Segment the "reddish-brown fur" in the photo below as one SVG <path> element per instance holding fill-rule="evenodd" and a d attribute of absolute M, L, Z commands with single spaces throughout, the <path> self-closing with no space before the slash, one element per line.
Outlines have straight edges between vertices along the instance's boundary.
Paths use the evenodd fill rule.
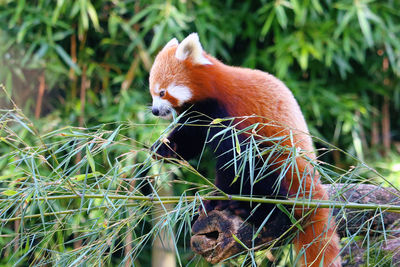
<path fill-rule="evenodd" d="M 280 80 L 269 74 L 261 71 L 229 66 L 204 53 L 204 56 L 213 64 L 207 65 L 193 64 L 190 58 L 179 60 L 175 57 L 176 46 L 164 49 L 157 57 L 151 72 L 150 83 L 151 91 L 157 82 L 162 89 L 173 83 L 186 86 L 191 89 L 193 96 L 189 102 L 195 102 L 209 98 L 214 98 L 223 103 L 232 117 L 257 115 L 242 122 L 239 127 L 244 127 L 256 123 L 269 124 L 258 128 L 257 133 L 262 136 L 270 137 L 275 136 L 288 136 L 291 132 L 294 138 L 285 140 L 283 145 L 290 147 L 295 146 L 302 153 L 311 158 L 315 158 L 312 142 L 304 119 L 300 109 L 291 92 Z M 319 266 L 323 256 L 324 266 L 341 266 L 339 254 L 339 240 L 335 230 L 335 225 L 329 209 L 315 209 L 303 222 L 304 232 L 300 232 L 294 242 L 295 248 L 297 252 L 304 248 L 307 264 L 302 263 L 303 266 Z M 308 198 L 312 186 L 312 198 L 318 200 L 327 200 L 328 196 L 320 183 L 318 175 L 306 175 L 305 182 L 293 172 L 287 171 L 285 181 L 289 191 L 292 195 L 296 195 L 300 190 L 300 196 Z M 312 167 L 303 157 L 298 156 L 296 160 L 301 176 L 307 169 L 309 174 Z M 310 210 L 298 208 L 294 212 L 299 219 Z M 164 97 L 172 103 L 177 103 L 172 97 L 167 95 Z M 286 157 L 281 157 L 282 162 L 286 161 Z"/>

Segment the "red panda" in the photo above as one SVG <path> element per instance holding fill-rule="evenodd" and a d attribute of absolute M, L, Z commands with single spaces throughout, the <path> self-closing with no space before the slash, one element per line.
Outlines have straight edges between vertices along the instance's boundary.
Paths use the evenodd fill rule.
<path fill-rule="evenodd" d="M 169 119 L 175 111 L 178 115 L 188 110 L 197 114 L 187 113 L 181 122 L 185 122 L 190 118 L 210 124 L 215 118 L 234 117 L 247 117 L 242 120 L 237 119 L 235 127 L 239 130 L 257 124 L 256 134 L 263 137 L 290 137 L 282 140 L 282 146 L 293 147 L 308 158 L 314 159 L 313 145 L 305 120 L 298 104 L 291 92 L 284 83 L 272 75 L 262 71 L 226 65 L 204 52 L 197 34 L 193 32 L 180 43 L 174 38 L 159 52 L 151 69 L 149 80 L 152 99 L 152 114 Z M 319 180 L 318 174 L 313 172 L 311 164 L 302 156 L 296 156 L 297 169 L 289 168 L 284 172 L 278 167 L 290 157 L 286 154 L 275 156 L 274 167 L 276 171 L 255 174 L 264 179 L 259 179 L 254 185 L 247 176 L 250 170 L 246 161 L 243 165 L 247 172 L 242 183 L 235 180 L 237 170 L 227 163 L 232 161 L 235 148 L 231 139 L 213 138 L 224 128 L 212 127 L 193 127 L 188 126 L 176 127 L 168 136 L 168 143 L 161 143 L 152 147 L 157 154 L 166 157 L 173 157 L 177 155 L 187 160 L 200 154 L 206 141 L 216 154 L 217 164 L 216 186 L 227 194 L 258 195 L 298 196 L 318 200 L 327 200 L 328 196 Z M 334 220 L 330 216 L 330 209 L 319 208 L 309 214 L 303 226 L 303 231 L 299 231 L 293 242 L 296 252 L 301 255 L 300 266 L 341 266 L 339 251 L 339 239 L 336 232 Z M 234 209 L 251 210 L 248 203 L 231 203 L 231 201 L 208 203 L 206 209 Z M 265 218 L 267 210 L 275 210 L 269 204 L 255 212 L 248 212 L 247 216 L 253 216 L 254 222 L 260 224 Z M 274 211 L 275 216 L 282 216 L 283 225 L 289 221 L 283 213 L 278 211 Z M 294 213 L 297 218 L 303 217 L 304 209 L 296 208 Z M 240 134 L 240 139 L 244 148 L 248 139 L 246 134 Z M 259 159 L 255 164 L 259 166 L 265 162 Z M 276 182 L 280 182 L 280 186 L 276 190 Z M 284 179 L 278 178 L 282 171 Z M 259 219 L 260 213 L 264 213 L 264 217 Z"/>

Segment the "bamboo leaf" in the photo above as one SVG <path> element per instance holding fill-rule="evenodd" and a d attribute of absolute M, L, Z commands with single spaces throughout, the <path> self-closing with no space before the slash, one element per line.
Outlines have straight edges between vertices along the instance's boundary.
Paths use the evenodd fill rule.
<path fill-rule="evenodd" d="M 71 179 L 77 181 L 82 181 L 86 179 L 84 178 L 91 178 L 96 177 L 102 175 L 104 175 L 100 172 L 97 171 L 95 172 L 84 174 L 74 175 L 76 176 L 71 177 Z"/>
<path fill-rule="evenodd" d="M 71 30 L 67 30 L 65 31 L 60 31 L 53 34 L 52 36 L 53 41 L 59 41 L 63 40 L 68 36 L 69 36 L 74 32 Z"/>
<path fill-rule="evenodd" d="M 323 12 L 323 9 L 321 5 L 319 0 L 312 0 L 311 2 L 315 10 L 320 14 L 324 13 Z"/>
<path fill-rule="evenodd" d="M 234 178 L 233 177 L 231 184 L 230 182 L 230 186 L 231 186 L 237 181 L 240 176 L 239 172 L 238 174 L 236 174 Z"/>
<path fill-rule="evenodd" d="M 351 20 L 356 14 L 356 9 L 355 7 L 350 10 L 351 11 L 346 12 L 346 13 L 343 17 L 339 22 L 339 24 L 337 28 L 334 33 L 334 38 L 336 39 L 342 34 L 344 30 L 348 25 Z"/>
<path fill-rule="evenodd" d="M 10 20 L 8 26 L 9 24 L 9 28 L 13 28 L 19 20 L 23 10 L 24 10 L 25 4 L 26 6 L 25 0 L 18 0 L 17 7 L 14 14 Z"/>
<path fill-rule="evenodd" d="M 104 143 L 101 147 L 101 149 L 105 149 L 108 145 L 110 145 L 111 142 L 115 140 L 115 138 L 119 132 L 121 127 L 121 125 L 119 125 L 113 132 L 110 136 L 111 137 L 107 138 L 107 142 Z"/>
<path fill-rule="evenodd" d="M 288 216 L 292 224 L 296 226 L 300 231 L 304 232 L 303 228 L 302 227 L 294 216 L 288 211 L 286 207 L 281 204 L 277 204 L 277 206 L 284 214 Z"/>
<path fill-rule="evenodd" d="M 87 7 L 87 1 L 85 0 L 79 0 L 79 8 L 81 21 L 81 25 L 84 30 L 87 31 L 89 27 L 89 21 Z"/>
<path fill-rule="evenodd" d="M 276 7 L 275 5 L 275 10 L 277 17 L 277 19 L 279 23 L 283 29 L 286 29 L 288 20 L 284 9 L 283 6 L 279 5 L 277 5 Z"/>
<path fill-rule="evenodd" d="M 18 176 L 19 176 L 23 174 L 24 173 L 11 173 L 13 174 L 9 174 L 0 176 L 0 181 L 10 179 L 8 178 L 13 178 L 14 181 Z M 0 141 L 3 141 L 4 138 L 0 137 Z"/>
<path fill-rule="evenodd" d="M 241 149 L 240 144 L 237 133 L 235 131 L 235 145 L 237 154 L 240 155 L 241 153 Z"/>
<path fill-rule="evenodd" d="M 301 50 L 300 56 L 299 59 L 299 63 L 302 70 L 306 70 L 308 66 L 308 52 L 307 48 L 303 47 Z"/>
<path fill-rule="evenodd" d="M 212 125 L 219 124 L 226 121 L 230 121 L 233 119 L 229 118 L 224 119 L 222 118 L 217 118 L 213 120 L 210 124 Z"/>
<path fill-rule="evenodd" d="M 52 23 L 55 24 L 56 24 L 57 21 L 59 17 L 61 10 L 63 7 L 65 3 L 65 0 L 57 0 L 57 5 L 53 13 L 52 19 Z"/>
<path fill-rule="evenodd" d="M 96 173 L 95 162 L 88 146 L 86 146 L 86 156 L 89 164 L 94 174 Z"/>
<path fill-rule="evenodd" d="M 81 71 L 77 64 L 75 64 L 71 58 L 60 45 L 55 45 L 54 47 L 58 55 L 63 59 L 66 64 L 75 70 L 75 71 L 78 75 L 81 74 Z"/>
<path fill-rule="evenodd" d="M 34 54 L 34 58 L 37 60 L 41 59 L 46 53 L 48 51 L 49 45 L 46 43 L 42 43 L 38 51 Z"/>
<path fill-rule="evenodd" d="M 273 21 L 275 17 L 275 13 L 274 12 L 270 12 L 270 13 L 261 30 L 261 35 L 264 36 L 268 33 Z"/>
<path fill-rule="evenodd" d="M 118 27 L 120 20 L 120 19 L 116 14 L 112 13 L 111 12 L 108 22 L 108 30 L 110 34 L 111 38 L 115 38 L 117 34 Z"/>
<path fill-rule="evenodd" d="M 233 239 L 237 242 L 243 247 L 247 250 L 249 250 L 249 249 L 238 237 L 234 234 L 232 234 Z"/>
<path fill-rule="evenodd" d="M 96 31 L 100 31 L 101 30 L 98 18 L 97 13 L 94 7 L 90 1 L 87 1 L 87 11 L 91 20 Z"/>
<path fill-rule="evenodd" d="M 369 23 L 367 19 L 363 10 L 364 9 L 359 8 L 358 10 L 357 8 L 357 14 L 361 30 L 367 42 L 368 46 L 372 46 L 373 45 L 373 41 L 370 24 Z"/>
<path fill-rule="evenodd" d="M 6 196 L 13 196 L 17 194 L 18 194 L 18 192 L 14 190 L 8 189 L 10 190 L 3 191 L 2 194 Z"/>

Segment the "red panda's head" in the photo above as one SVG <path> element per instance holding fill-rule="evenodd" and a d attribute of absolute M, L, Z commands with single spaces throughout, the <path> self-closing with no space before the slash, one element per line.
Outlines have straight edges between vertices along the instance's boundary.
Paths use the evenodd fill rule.
<path fill-rule="evenodd" d="M 195 100 L 201 93 L 197 88 L 198 82 L 193 73 L 197 71 L 202 67 L 213 64 L 207 57 L 203 50 L 197 34 L 193 33 L 188 36 L 179 44 L 176 38 L 169 41 L 157 56 L 151 69 L 149 79 L 150 87 L 150 91 L 153 100 L 152 107 L 152 114 L 165 118 L 172 118 L 172 110 L 179 111 L 182 106 Z"/>

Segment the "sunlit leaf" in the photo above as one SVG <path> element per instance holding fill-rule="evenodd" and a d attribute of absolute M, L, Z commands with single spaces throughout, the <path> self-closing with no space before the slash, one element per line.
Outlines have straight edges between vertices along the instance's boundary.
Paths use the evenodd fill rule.
<path fill-rule="evenodd" d="M 81 23 L 82 23 L 81 25 L 84 30 L 88 30 L 89 26 L 89 22 L 87 6 L 87 0 L 79 0 L 79 4 L 80 4 L 79 8 L 80 8 L 79 12 L 80 12 Z"/>
<path fill-rule="evenodd" d="M 2 192 L 3 195 L 8 196 L 13 196 L 17 194 L 18 194 L 18 192 L 14 190 L 8 189 L 10 190 L 6 190 Z"/>
<path fill-rule="evenodd" d="M 275 13 L 274 12 L 270 12 L 270 13 L 261 30 L 261 35 L 264 36 L 267 34 L 270 29 L 270 28 L 275 17 Z"/>
<path fill-rule="evenodd" d="M 88 1 L 87 4 L 87 11 L 95 29 L 97 30 L 95 31 L 100 31 L 100 26 L 96 10 L 95 9 L 90 1 Z"/>
<path fill-rule="evenodd" d="M 110 19 L 108 21 L 108 28 L 111 38 L 115 38 L 117 33 L 118 27 L 118 26 L 120 19 L 118 16 L 113 13 L 110 14 Z"/>
<path fill-rule="evenodd" d="M 278 22 L 284 30 L 287 26 L 287 22 L 288 20 L 284 9 L 283 6 L 279 5 L 277 5 L 276 7 L 275 5 L 275 10 Z"/>
<path fill-rule="evenodd" d="M 363 9 L 359 8 L 358 10 L 357 8 L 357 14 L 360 26 L 366 40 L 369 46 L 371 46 L 373 45 L 373 41 L 370 24 L 367 19 L 366 17 Z"/>
<path fill-rule="evenodd" d="M 299 63 L 302 69 L 302 70 L 306 70 L 308 66 L 308 51 L 304 46 L 301 50 L 300 56 L 299 59 Z"/>

